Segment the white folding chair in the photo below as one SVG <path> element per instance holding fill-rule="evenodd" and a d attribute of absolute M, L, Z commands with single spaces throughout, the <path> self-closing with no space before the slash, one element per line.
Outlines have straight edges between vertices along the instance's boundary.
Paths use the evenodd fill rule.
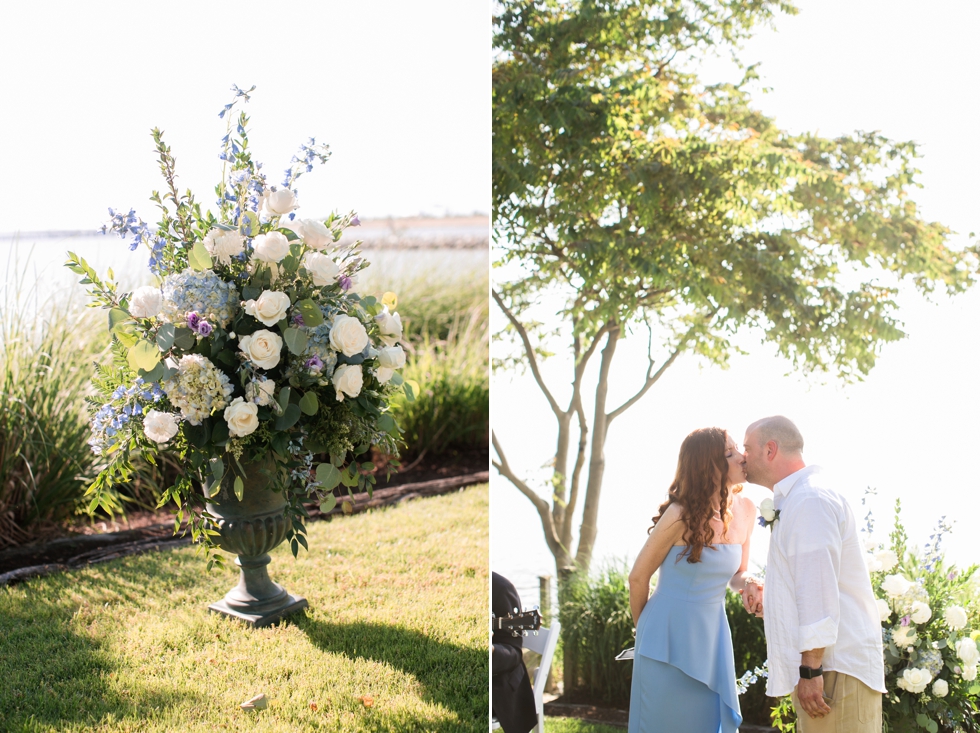
<path fill-rule="evenodd" d="M 544 733 L 543 695 L 560 632 L 561 626 L 560 621 L 554 620 L 551 628 L 541 628 L 537 635 L 529 635 L 523 639 L 523 648 L 541 654 L 541 661 L 533 677 L 533 691 L 538 723 L 534 730 L 535 733 Z"/>

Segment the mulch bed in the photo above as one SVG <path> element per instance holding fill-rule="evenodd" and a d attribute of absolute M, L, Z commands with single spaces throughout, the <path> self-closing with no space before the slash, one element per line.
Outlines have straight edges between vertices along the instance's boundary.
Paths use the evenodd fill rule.
<path fill-rule="evenodd" d="M 190 536 L 173 536 L 174 514 L 166 511 L 132 513 L 125 523 L 105 521 L 63 529 L 63 536 L 51 539 L 49 534 L 41 540 L 0 551 L 0 586 L 11 584 L 30 577 L 35 577 L 155 549 L 166 549 L 191 543 Z M 438 462 L 421 463 L 405 473 L 393 474 L 388 481 L 380 477 L 371 497 L 364 493 L 354 494 L 352 514 L 417 498 L 449 493 L 470 485 L 487 482 L 489 477 L 487 452 L 477 451 L 439 457 Z M 340 506 L 329 512 L 321 512 L 316 504 L 307 506 L 312 519 L 329 519 L 344 512 Z"/>
<path fill-rule="evenodd" d="M 567 703 L 562 701 L 562 697 L 549 702 L 545 702 L 543 707 L 545 716 L 564 717 L 570 717 L 624 729 L 628 728 L 628 710 L 623 710 L 598 706 L 589 704 Z M 740 733 L 779 733 L 775 728 L 744 723 L 739 728 Z"/>

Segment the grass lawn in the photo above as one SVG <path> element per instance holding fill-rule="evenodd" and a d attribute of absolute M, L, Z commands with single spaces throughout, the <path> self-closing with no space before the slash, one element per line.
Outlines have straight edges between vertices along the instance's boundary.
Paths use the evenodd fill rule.
<path fill-rule="evenodd" d="M 555 717 L 545 716 L 545 726 L 547 733 L 623 733 L 624 728 L 613 726 L 606 724 L 591 722 L 575 718 Z"/>
<path fill-rule="evenodd" d="M 307 597 L 311 608 L 276 628 L 252 629 L 240 622 L 207 612 L 207 604 L 221 598 L 237 580 L 236 566 L 209 573 L 193 547 L 126 558 L 0 590 L 0 730 L 5 731 L 376 731 L 487 731 L 489 706 L 488 601 L 488 486 L 484 486 L 309 526 L 310 552 L 293 559 L 284 545 L 274 552 L 269 574 L 291 592 Z M 268 709 L 244 712 L 238 705 L 259 692 L 268 696 Z"/>

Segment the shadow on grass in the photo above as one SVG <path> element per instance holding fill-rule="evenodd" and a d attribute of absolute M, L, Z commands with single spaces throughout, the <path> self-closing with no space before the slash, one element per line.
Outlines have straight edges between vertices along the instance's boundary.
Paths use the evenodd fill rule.
<path fill-rule="evenodd" d="M 143 718 L 152 716 L 155 710 L 181 703 L 181 695 L 172 689 L 116 691 L 107 682 L 116 667 L 98 640 L 72 629 L 72 611 L 66 607 L 29 597 L 24 599 L 0 598 L 0 694 L 0 729 L 7 731 L 28 731 L 58 729 L 72 725 L 93 726 L 104 719 Z"/>
<path fill-rule="evenodd" d="M 311 619 L 302 614 L 294 618 L 296 624 L 319 649 L 327 652 L 384 663 L 413 676 L 423 686 L 423 694 L 426 699 L 454 713 L 459 718 L 433 727 L 432 721 L 426 721 L 423 727 L 414 728 L 411 721 L 404 721 L 403 731 L 424 730 L 439 733 L 457 733 L 462 730 L 486 731 L 488 722 L 489 698 L 489 656 L 486 652 L 458 646 L 430 638 L 417 631 L 400 627 L 366 623 L 336 624 Z"/>

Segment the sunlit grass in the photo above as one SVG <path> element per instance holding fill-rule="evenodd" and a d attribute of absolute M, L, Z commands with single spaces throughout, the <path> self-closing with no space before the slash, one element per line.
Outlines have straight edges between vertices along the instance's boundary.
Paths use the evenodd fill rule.
<path fill-rule="evenodd" d="M 308 598 L 309 611 L 275 628 L 258 629 L 206 612 L 206 604 L 222 597 L 237 579 L 232 569 L 207 574 L 201 557 L 191 548 L 132 557 L 0 590 L 0 718 L 6 730 L 193 731 L 238 730 L 271 731 L 483 731 L 487 729 L 489 670 L 487 644 L 488 572 L 488 491 L 485 485 L 444 496 L 309 526 L 310 552 L 294 560 L 282 546 L 273 553 L 272 576 L 290 591 Z M 261 691 L 270 699 L 268 709 L 245 712 L 238 705 Z"/>

